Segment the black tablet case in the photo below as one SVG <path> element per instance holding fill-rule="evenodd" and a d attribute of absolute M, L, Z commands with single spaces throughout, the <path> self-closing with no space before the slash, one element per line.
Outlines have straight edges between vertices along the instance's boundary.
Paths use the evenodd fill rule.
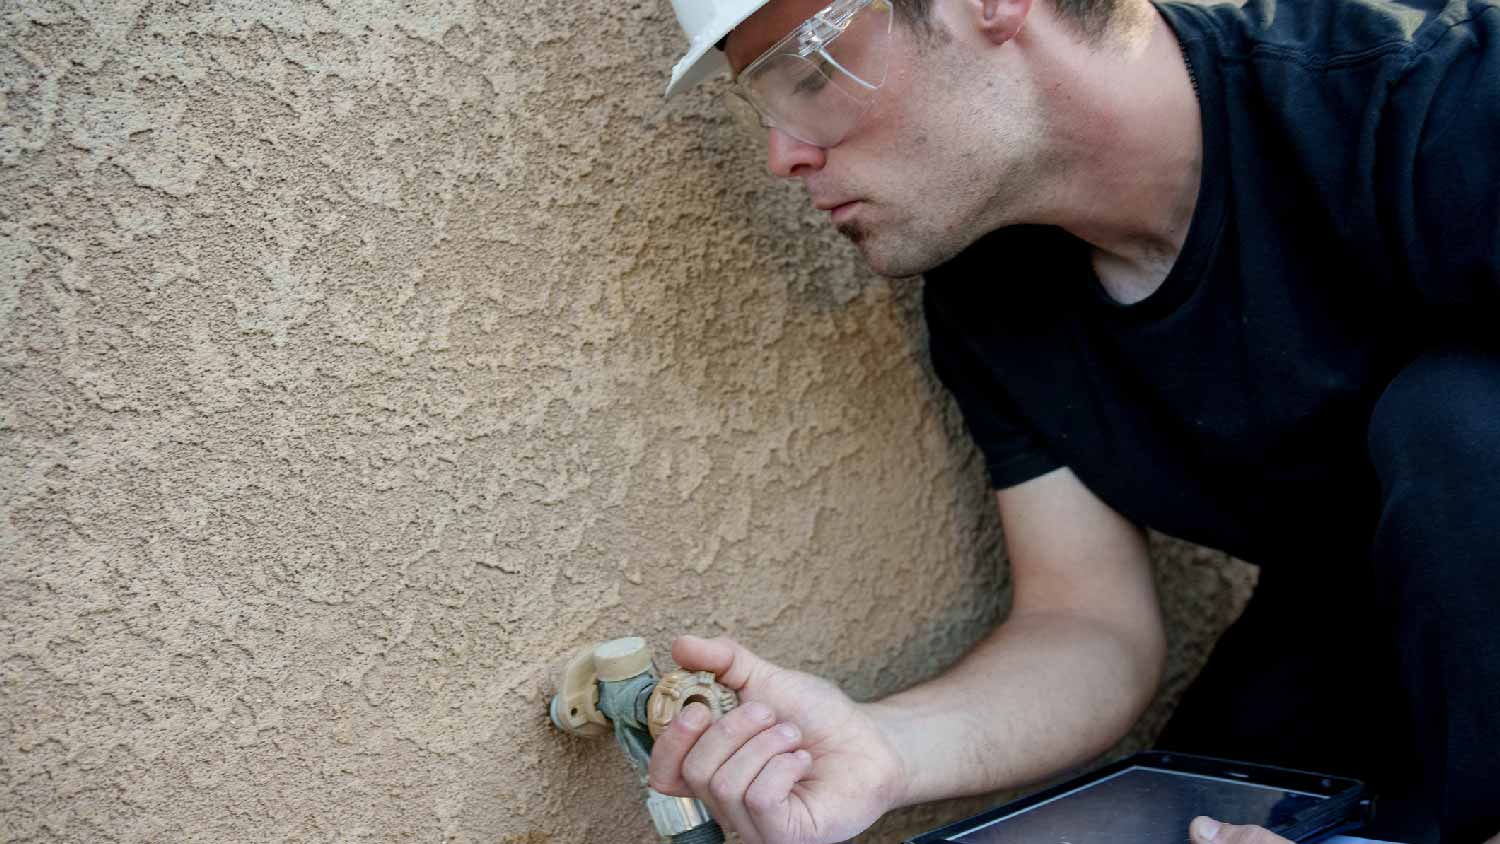
<path fill-rule="evenodd" d="M 1080 777 L 907 840 L 904 844 L 941 844 L 999 818 L 1003 818 L 1134 767 L 1141 767 L 1180 773 L 1205 774 L 1231 782 L 1247 782 L 1316 793 L 1332 793 L 1312 807 L 1281 823 L 1268 827 L 1273 832 L 1295 842 L 1314 842 L 1337 833 L 1358 828 L 1368 822 L 1373 805 L 1361 782 L 1316 773 L 1186 754 L 1149 751 L 1126 758 Z M 1168 839 L 1174 842 L 1188 841 L 1185 827 Z"/>

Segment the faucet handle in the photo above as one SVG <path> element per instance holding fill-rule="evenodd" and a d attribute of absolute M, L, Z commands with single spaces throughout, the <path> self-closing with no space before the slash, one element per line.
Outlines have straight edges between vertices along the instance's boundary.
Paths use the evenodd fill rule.
<path fill-rule="evenodd" d="M 648 673 L 654 673 L 653 654 L 643 637 L 631 636 L 616 639 L 599 644 L 593 648 L 592 655 L 595 670 L 599 680 L 605 682 L 621 682 Z"/>
<path fill-rule="evenodd" d="M 660 678 L 651 694 L 647 704 L 648 728 L 653 739 L 657 738 L 683 708 L 696 701 L 708 706 L 712 720 L 717 720 L 738 705 L 738 697 L 734 691 L 716 681 L 715 675 L 706 671 L 692 672 L 680 670 L 666 673 Z"/>

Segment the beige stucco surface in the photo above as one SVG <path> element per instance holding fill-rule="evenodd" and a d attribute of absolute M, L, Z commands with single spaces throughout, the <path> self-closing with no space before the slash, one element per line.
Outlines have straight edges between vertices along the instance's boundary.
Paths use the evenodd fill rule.
<path fill-rule="evenodd" d="M 545 720 L 553 670 L 579 644 L 638 632 L 662 651 L 675 633 L 733 634 L 773 659 L 828 676 L 862 699 L 899 689 L 947 666 L 1003 612 L 1008 575 L 982 469 L 927 364 L 915 283 L 873 279 L 792 186 L 771 183 L 706 96 L 659 97 L 680 38 L 663 0 L 156 3 L 11 1 L 0 5 L 0 775 L 0 839 L 8 841 L 497 841 L 524 844 L 653 840 L 631 776 L 615 747 L 561 736 Z M 1246 590 L 1248 572 L 1208 552 L 1167 544 L 1160 557 L 1173 638 L 1172 688 L 1181 685 Z M 979 803 L 897 813 L 862 840 L 890 841 Z M 1138 745 L 1167 712 L 1164 697 L 1129 744 Z"/>

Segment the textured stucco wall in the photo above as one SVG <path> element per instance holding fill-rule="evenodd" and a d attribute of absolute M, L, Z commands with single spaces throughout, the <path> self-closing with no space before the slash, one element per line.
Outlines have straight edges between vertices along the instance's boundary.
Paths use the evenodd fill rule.
<path fill-rule="evenodd" d="M 927 366 L 915 284 L 871 279 L 792 187 L 770 183 L 704 95 L 663 103 L 659 92 L 680 44 L 665 2 L 96 2 L 0 3 L 0 838 L 9 841 L 651 841 L 650 829 L 619 751 L 555 734 L 543 715 L 554 667 L 581 643 L 639 632 L 661 649 L 676 632 L 733 633 L 772 658 L 832 677 L 860 697 L 894 691 L 942 668 L 989 628 L 1004 605 L 1006 574 L 982 470 Z M 1214 555 L 1170 543 L 1161 554 L 1179 686 L 1246 589 L 1247 572 Z M 865 838 L 885 841 L 978 803 L 899 813 Z M 1134 743 L 1163 718 L 1155 708 Z"/>

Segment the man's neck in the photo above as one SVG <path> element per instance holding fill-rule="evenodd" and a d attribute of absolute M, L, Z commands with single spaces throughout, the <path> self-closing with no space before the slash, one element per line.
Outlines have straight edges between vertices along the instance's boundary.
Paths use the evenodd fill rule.
<path fill-rule="evenodd" d="M 1044 221 L 1061 227 L 1090 244 L 1094 268 L 1103 287 L 1118 301 L 1129 303 L 1144 299 L 1162 285 L 1182 250 L 1198 199 L 1202 159 L 1202 124 L 1197 99 L 1175 35 L 1153 7 L 1149 22 L 1143 20 L 1136 36 L 1125 48 L 1076 54 L 1058 68 L 1078 95 L 1060 116 L 1056 129 L 1068 148 L 1056 204 Z"/>

